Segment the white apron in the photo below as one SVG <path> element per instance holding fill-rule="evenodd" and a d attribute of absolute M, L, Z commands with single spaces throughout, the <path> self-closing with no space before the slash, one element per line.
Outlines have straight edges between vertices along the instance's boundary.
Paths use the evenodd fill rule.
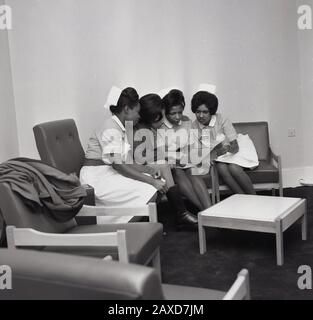
<path fill-rule="evenodd" d="M 85 166 L 81 169 L 80 178 L 82 184 L 88 184 L 94 187 L 95 191 L 96 205 L 107 207 L 136 207 L 141 206 L 147 203 L 157 191 L 152 185 L 136 180 L 125 177 L 112 168 L 110 165 L 103 165 L 101 166 Z M 103 217 L 97 217 L 97 223 L 111 223 L 118 222 L 120 223 L 129 221 L 132 217 L 127 216 L 127 217 Z"/>

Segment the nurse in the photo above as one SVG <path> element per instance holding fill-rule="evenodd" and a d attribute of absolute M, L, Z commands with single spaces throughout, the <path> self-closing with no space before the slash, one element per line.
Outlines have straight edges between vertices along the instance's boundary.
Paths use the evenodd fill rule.
<path fill-rule="evenodd" d="M 93 134 L 89 140 L 87 150 L 85 156 L 85 163 L 81 170 L 80 177 L 82 183 L 92 185 L 95 191 L 96 204 L 109 207 L 122 206 L 133 207 L 145 204 L 153 197 L 156 192 L 167 193 L 167 188 L 166 183 L 159 179 L 153 178 L 154 170 L 146 166 L 141 166 L 130 162 L 130 146 L 125 129 L 126 125 L 134 126 L 138 121 L 140 108 L 139 101 L 139 97 L 135 89 L 130 87 L 121 91 L 116 105 L 111 105 L 110 109 L 112 116 L 105 120 L 103 126 Z"/>
<path fill-rule="evenodd" d="M 201 176 L 193 174 L 192 168 L 193 166 L 186 163 L 182 160 L 189 158 L 189 151 L 192 144 L 190 131 L 192 123 L 189 118 L 183 115 L 185 104 L 185 100 L 182 91 L 176 89 L 172 89 L 164 96 L 162 100 L 164 108 L 164 113 L 163 122 L 158 130 L 163 130 L 164 136 L 159 135 L 160 138 L 158 144 L 160 145 L 164 144 L 169 156 L 172 152 L 175 162 L 172 169 L 173 177 L 183 195 L 190 201 L 201 211 L 210 207 L 211 203 L 205 182 Z"/>
<path fill-rule="evenodd" d="M 243 194 L 250 194 L 255 195 L 256 193 L 249 177 L 242 167 L 235 163 L 223 163 L 218 157 L 227 153 L 232 154 L 238 153 L 239 149 L 237 138 L 237 134 L 232 123 L 229 120 L 219 113 L 217 113 L 218 107 L 218 99 L 215 94 L 213 94 L 207 91 L 201 90 L 193 95 L 191 103 L 191 111 L 196 114 L 196 119 L 193 123 L 193 128 L 198 130 L 201 144 L 203 144 L 204 140 L 204 132 L 208 132 L 208 139 L 211 145 L 212 153 L 212 160 L 215 160 L 218 173 L 223 179 L 225 183 L 234 193 Z"/>
<path fill-rule="evenodd" d="M 158 151 L 157 138 L 158 135 L 157 130 L 162 122 L 163 116 L 163 106 L 162 99 L 156 94 L 147 94 L 140 98 L 140 116 L 141 118 L 135 129 L 134 142 L 134 155 L 136 162 L 145 163 L 147 167 L 150 167 L 159 170 L 162 177 L 168 186 L 168 190 L 166 194 L 168 200 L 175 213 L 177 228 L 188 226 L 195 227 L 197 224 L 197 217 L 187 210 L 183 200 L 178 186 L 174 184 L 171 168 L 167 162 L 166 156 L 162 147 Z"/>

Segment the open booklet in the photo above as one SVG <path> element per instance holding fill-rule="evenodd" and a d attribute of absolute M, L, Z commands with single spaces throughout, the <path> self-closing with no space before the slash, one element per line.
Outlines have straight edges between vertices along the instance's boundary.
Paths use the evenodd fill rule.
<path fill-rule="evenodd" d="M 254 145 L 252 141 L 248 135 L 238 134 L 237 140 L 239 148 L 238 152 L 234 154 L 230 153 L 229 152 L 223 155 L 219 156 L 216 160 L 218 162 L 231 163 L 239 165 L 242 167 L 247 168 L 253 169 L 257 167 L 259 165 L 258 156 Z"/>

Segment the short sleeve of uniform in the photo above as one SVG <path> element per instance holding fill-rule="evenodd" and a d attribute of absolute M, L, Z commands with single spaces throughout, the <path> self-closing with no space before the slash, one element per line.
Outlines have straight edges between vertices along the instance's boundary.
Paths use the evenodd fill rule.
<path fill-rule="evenodd" d="M 220 118 L 217 120 L 219 121 L 224 133 L 226 137 L 230 142 L 236 140 L 237 138 L 237 133 L 232 123 L 229 119 L 225 118 L 224 119 L 221 115 Z"/>
<path fill-rule="evenodd" d="M 102 160 L 107 164 L 112 164 L 114 157 L 117 159 L 125 159 L 127 155 L 130 150 L 130 146 L 126 139 L 124 134 L 120 130 L 113 128 L 108 129 L 104 129 L 100 135 L 99 139 L 102 147 Z"/>

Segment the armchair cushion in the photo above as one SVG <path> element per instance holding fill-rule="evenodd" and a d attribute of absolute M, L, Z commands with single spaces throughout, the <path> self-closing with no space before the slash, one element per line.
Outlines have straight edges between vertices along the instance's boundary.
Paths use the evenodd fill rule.
<path fill-rule="evenodd" d="M 272 164 L 268 161 L 261 160 L 260 162 L 259 160 L 259 165 L 256 169 L 252 170 L 246 170 L 247 175 L 248 174 L 251 179 L 252 183 L 256 184 L 259 183 L 272 183 L 279 182 L 279 172 L 277 168 Z"/>
<path fill-rule="evenodd" d="M 143 264 L 147 261 L 153 251 L 157 249 L 162 240 L 163 226 L 159 223 L 149 223 L 142 222 L 138 223 L 115 224 L 97 225 L 87 225 L 77 226 L 67 231 L 66 234 L 87 234 L 92 233 L 115 232 L 118 230 L 126 230 L 127 247 L 129 256 L 129 261 L 134 263 Z M 47 252 L 55 252 L 102 258 L 107 255 L 111 255 L 114 259 L 118 260 L 117 248 L 101 247 L 56 247 L 45 247 L 43 250 Z"/>
<path fill-rule="evenodd" d="M 225 296 L 225 292 L 222 291 L 203 288 L 197 288 L 193 287 L 176 285 L 162 284 L 162 287 L 165 297 L 166 300 L 221 300 Z"/>
<path fill-rule="evenodd" d="M 279 172 L 277 168 L 268 161 L 267 161 L 261 160 L 263 161 L 259 161 L 259 166 L 256 168 L 252 170 L 245 170 L 245 171 L 250 178 L 253 184 L 266 183 L 278 183 L 279 181 Z M 223 177 L 219 176 L 219 183 L 220 185 L 224 185 Z"/>

